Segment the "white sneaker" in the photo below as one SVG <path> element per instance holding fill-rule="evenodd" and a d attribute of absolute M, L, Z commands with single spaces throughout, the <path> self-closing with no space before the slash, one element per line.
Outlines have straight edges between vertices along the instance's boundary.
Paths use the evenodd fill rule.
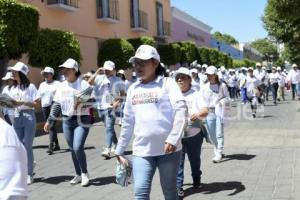
<path fill-rule="evenodd" d="M 220 153 L 216 153 L 212 160 L 214 164 L 215 163 L 219 163 L 222 159 L 222 154 Z"/>
<path fill-rule="evenodd" d="M 81 180 L 81 176 L 76 175 L 70 182 L 70 184 L 74 185 L 79 183 Z"/>
<path fill-rule="evenodd" d="M 27 185 L 31 185 L 32 184 L 34 180 L 33 181 L 33 176 L 29 175 L 27 175 Z"/>
<path fill-rule="evenodd" d="M 88 186 L 89 184 L 89 174 L 87 173 L 82 173 L 81 176 L 81 186 Z"/>
<path fill-rule="evenodd" d="M 111 149 L 109 148 L 104 148 L 104 149 L 101 154 L 102 156 L 106 158 L 110 158 L 111 154 Z"/>

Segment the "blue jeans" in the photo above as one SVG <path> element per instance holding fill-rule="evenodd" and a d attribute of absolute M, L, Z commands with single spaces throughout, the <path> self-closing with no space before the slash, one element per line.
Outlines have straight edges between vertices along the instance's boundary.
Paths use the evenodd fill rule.
<path fill-rule="evenodd" d="M 245 105 L 247 102 L 247 89 L 246 88 L 242 88 L 240 89 L 241 95 L 241 100 Z"/>
<path fill-rule="evenodd" d="M 180 161 L 181 151 L 173 153 L 159 156 L 147 157 L 141 157 L 135 156 L 133 160 L 133 168 L 134 186 L 135 200 L 150 200 L 150 195 L 152 180 L 157 167 L 160 175 L 160 181 L 164 196 L 166 200 L 178 200 L 177 190 L 176 185 L 176 180 Z"/>
<path fill-rule="evenodd" d="M 117 139 L 116 133 L 114 127 L 116 117 L 114 111 L 111 109 L 106 109 L 104 110 L 98 110 L 98 113 L 100 118 L 104 123 L 106 131 L 106 142 L 107 148 L 111 148 L 112 146 L 112 144 L 117 145 L 118 140 Z"/>
<path fill-rule="evenodd" d="M 36 118 L 34 110 L 28 110 L 24 111 L 20 111 L 18 115 L 19 116 L 15 116 L 13 126 L 15 130 L 20 141 L 24 144 L 27 154 L 28 161 L 27 165 L 28 169 L 28 175 L 33 175 L 34 158 L 32 146 L 36 131 Z"/>
<path fill-rule="evenodd" d="M 202 133 L 200 133 L 192 137 L 182 139 L 182 151 L 180 165 L 177 177 L 177 187 L 180 191 L 182 189 L 184 180 L 184 172 L 185 154 L 187 154 L 190 162 L 190 166 L 191 168 L 193 180 L 196 178 L 200 178 L 202 173 L 200 169 L 201 163 L 201 149 L 203 141 L 203 137 Z"/>
<path fill-rule="evenodd" d="M 71 151 L 72 157 L 73 162 L 75 169 L 77 175 L 81 175 L 81 173 L 87 173 L 87 167 L 86 156 L 84 150 L 84 145 L 89 132 L 89 128 L 88 126 L 84 126 L 80 123 L 82 123 L 86 125 L 90 124 L 90 120 L 88 115 L 84 116 L 78 117 L 74 116 L 71 118 L 66 119 L 66 117 L 63 121 L 63 127 L 64 135 L 66 139 L 68 145 Z"/>
<path fill-rule="evenodd" d="M 214 146 L 215 154 L 218 153 L 223 153 L 224 147 L 224 125 L 222 122 L 220 117 L 216 116 L 214 112 L 209 112 L 209 113 L 206 119 L 207 123 L 207 126 L 209 137 L 211 141 Z"/>

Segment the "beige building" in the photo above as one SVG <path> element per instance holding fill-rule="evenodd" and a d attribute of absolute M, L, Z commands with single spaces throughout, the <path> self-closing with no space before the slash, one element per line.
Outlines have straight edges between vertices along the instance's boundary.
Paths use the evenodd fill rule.
<path fill-rule="evenodd" d="M 98 48 L 102 40 L 110 38 L 134 38 L 146 35 L 149 36 L 154 36 L 157 41 L 164 42 L 169 41 L 171 16 L 170 0 L 23 0 L 23 2 L 30 4 L 38 8 L 40 13 L 40 28 L 46 28 L 57 29 L 74 32 L 80 43 L 82 57 L 81 66 L 82 73 L 96 68 L 97 64 L 97 58 Z"/>

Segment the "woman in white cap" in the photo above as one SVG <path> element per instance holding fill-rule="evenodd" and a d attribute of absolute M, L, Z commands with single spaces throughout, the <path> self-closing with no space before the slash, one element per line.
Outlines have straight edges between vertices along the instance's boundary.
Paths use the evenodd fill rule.
<path fill-rule="evenodd" d="M 193 183 L 193 188 L 198 188 L 201 183 L 201 175 L 202 173 L 200 169 L 201 163 L 201 159 L 200 157 L 203 140 L 203 136 L 200 131 L 201 131 L 201 123 L 200 119 L 206 117 L 207 110 L 204 116 L 199 117 L 200 108 L 199 104 L 198 93 L 196 89 L 192 87 L 192 79 L 190 71 L 186 68 L 182 67 L 176 71 L 175 79 L 180 88 L 183 95 L 185 99 L 188 109 L 188 125 L 184 132 L 184 135 L 182 139 L 182 153 L 180 165 L 177 177 L 177 182 L 178 196 L 182 198 L 184 197 L 183 185 L 184 181 L 184 173 L 185 153 L 188 156 L 190 163 L 192 173 Z"/>
<path fill-rule="evenodd" d="M 217 72 L 217 68 L 214 66 L 209 66 L 206 71 L 208 82 L 200 90 L 200 96 L 202 108 L 208 108 L 208 114 L 206 119 L 209 136 L 211 141 L 214 146 L 214 156 L 212 160 L 215 163 L 220 162 L 222 159 L 224 148 L 224 124 L 223 117 L 216 113 L 216 107 L 220 105 L 222 99 L 229 97 L 228 90 L 226 84 L 221 82 L 218 77 Z"/>
<path fill-rule="evenodd" d="M 86 154 L 85 156 L 84 148 L 85 142 L 89 132 L 89 128 L 91 123 L 89 116 L 89 107 L 84 104 L 84 100 L 76 96 L 83 91 L 87 91 L 87 97 L 88 99 L 93 89 L 89 90 L 90 86 L 86 81 L 81 78 L 81 74 L 79 70 L 79 64 L 74 59 L 70 58 L 58 67 L 62 68 L 64 76 L 67 79 L 61 83 L 57 89 L 53 99 L 54 102 L 51 108 L 51 111 L 48 119 L 44 126 L 45 132 L 48 132 L 61 111 L 63 118 L 63 132 L 69 147 L 71 151 L 73 163 L 75 168 L 76 175 L 70 182 L 70 184 L 74 185 L 79 183 L 83 186 L 87 186 L 89 183 L 89 177 L 87 167 Z"/>
<path fill-rule="evenodd" d="M 161 186 L 166 200 L 177 200 L 178 196 L 177 192 L 176 181 L 180 160 L 181 152 L 181 137 L 185 125 L 186 109 L 186 105 L 184 99 L 180 90 L 174 79 L 163 77 L 165 70 L 160 64 L 160 57 L 157 51 L 154 47 L 147 45 L 141 45 L 137 50 L 134 57 L 128 61 L 133 64 L 139 78 L 136 82 L 132 84 L 128 91 L 124 111 L 124 115 L 120 137 L 115 153 L 119 162 L 126 165 L 126 160 L 123 156 L 133 134 L 135 136 L 133 142 L 133 166 L 134 188 L 135 199 L 143 199 L 148 200 L 150 195 L 152 180 L 156 170 L 158 168 L 160 176 Z"/>
<path fill-rule="evenodd" d="M 5 73 L 7 74 L 1 79 L 4 81 L 5 81 L 5 86 L 2 91 L 2 94 L 10 95 L 10 91 L 14 84 L 14 80 L 12 72 L 8 71 L 10 72 Z M 5 121 L 11 125 L 12 125 L 14 116 L 14 109 L 10 108 L 3 108 L 2 110 L 4 117 Z"/>
<path fill-rule="evenodd" d="M 34 158 L 32 146 L 36 131 L 36 121 L 35 110 L 38 106 L 37 99 L 37 90 L 35 86 L 31 83 L 27 77 L 29 71 L 28 66 L 21 62 L 17 62 L 11 69 L 15 81 L 13 86 L 10 91 L 10 96 L 18 102 L 19 106 L 15 108 L 14 117 L 14 121 L 13 126 L 21 142 L 23 142 L 27 152 L 28 162 L 28 176 L 27 183 L 30 184 L 33 182 L 34 166 Z"/>
<path fill-rule="evenodd" d="M 26 179 L 27 181 L 27 158 L 26 151 L 24 147 L 20 141 L 13 127 L 11 126 L 3 120 L 0 113 L 0 125 L 1 129 L 0 134 L 0 191 L 0 200 L 26 200 L 28 195 L 27 186 Z"/>
<path fill-rule="evenodd" d="M 280 81 L 280 77 L 278 73 L 277 72 L 276 67 L 272 67 L 272 73 L 269 74 L 269 79 L 271 91 L 272 92 L 273 102 L 276 106 L 277 102 L 277 98 L 278 86 L 279 88 L 278 82 Z"/>
<path fill-rule="evenodd" d="M 291 85 L 292 93 L 292 99 L 295 100 L 295 97 L 297 93 L 297 85 L 299 85 L 300 83 L 300 71 L 297 64 L 293 64 L 292 67 L 292 68 L 289 72 L 287 77 L 290 87 Z M 299 86 L 299 91 L 298 91 L 300 94 L 300 88 Z M 299 95 L 299 99 L 300 101 L 300 97 Z"/>
<path fill-rule="evenodd" d="M 194 68 L 190 70 L 190 72 L 192 76 L 192 87 L 197 91 L 201 90 L 200 89 L 200 80 L 198 76 L 198 69 L 196 68 Z"/>
<path fill-rule="evenodd" d="M 247 92 L 247 97 L 251 104 L 252 116 L 254 118 L 256 117 L 256 113 L 258 101 L 258 96 L 260 95 L 259 91 L 259 87 L 261 82 L 254 76 L 253 68 L 251 66 L 248 70 L 248 75 L 246 79 L 246 83 L 245 84 Z"/>
<path fill-rule="evenodd" d="M 53 98 L 58 87 L 60 83 L 59 81 L 54 80 L 54 69 L 48 66 L 43 70 L 41 71 L 41 75 L 42 75 L 45 81 L 41 83 L 38 89 L 38 94 L 37 94 L 40 101 L 42 107 L 42 111 L 45 119 L 47 120 L 49 116 L 52 104 L 53 104 Z M 53 124 L 49 131 L 49 146 L 47 152 L 50 156 L 54 151 L 60 150 L 60 148 L 57 136 L 57 132 L 55 124 Z"/>
<path fill-rule="evenodd" d="M 285 101 L 285 90 L 286 76 L 282 71 L 281 67 L 277 67 L 277 72 L 279 76 L 280 80 L 279 78 L 278 84 L 279 88 L 278 87 L 277 99 L 278 101 L 282 100 Z"/>

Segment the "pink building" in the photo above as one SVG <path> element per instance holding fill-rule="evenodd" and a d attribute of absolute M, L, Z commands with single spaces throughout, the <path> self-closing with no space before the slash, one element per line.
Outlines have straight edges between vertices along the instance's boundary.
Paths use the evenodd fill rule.
<path fill-rule="evenodd" d="M 196 45 L 200 47 L 202 46 L 206 47 L 210 47 L 211 33 L 212 27 L 209 26 L 199 20 L 179 9 L 175 7 L 171 7 L 172 14 L 171 35 L 172 38 L 174 42 L 181 41 L 194 41 Z"/>

